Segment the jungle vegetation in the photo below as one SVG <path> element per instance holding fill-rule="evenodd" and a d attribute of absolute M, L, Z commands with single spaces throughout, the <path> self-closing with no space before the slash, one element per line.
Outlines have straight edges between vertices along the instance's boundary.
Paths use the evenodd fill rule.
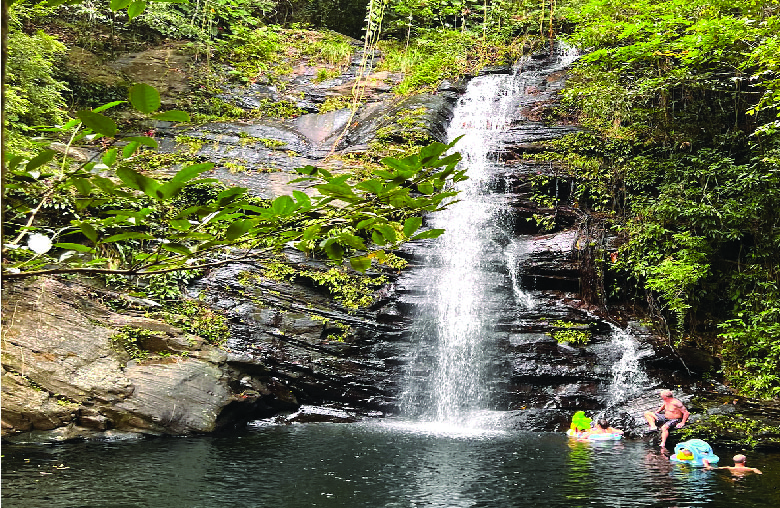
<path fill-rule="evenodd" d="M 61 62 L 70 47 L 81 45 L 108 55 L 169 40 L 183 40 L 210 62 L 233 64 L 232 80 L 248 83 L 262 77 L 272 81 L 285 71 L 281 54 L 290 46 L 303 53 L 316 42 L 324 79 L 351 51 L 340 34 L 362 39 L 366 51 L 381 50 L 386 69 L 405 72 L 397 94 L 434 89 L 439 82 L 499 61 L 511 61 L 546 40 L 561 39 L 581 49 L 582 56 L 574 66 L 557 115 L 583 127 L 550 146 L 572 186 L 571 204 L 599 220 L 606 237 L 618 238 L 616 249 L 598 246 L 599 275 L 605 282 L 601 302 L 641 301 L 674 346 L 692 345 L 720 356 L 725 377 L 742 394 L 767 398 L 780 396 L 780 127 L 779 22 L 777 0 L 513 0 L 292 0 L 218 0 L 167 2 L 128 0 L 5 2 L 7 56 L 4 60 L 3 271 L 5 278 L 49 271 L 104 271 L 119 275 L 207 266 L 224 253 L 225 247 L 273 250 L 290 241 L 338 261 L 348 257 L 359 270 L 370 266 L 372 248 L 391 248 L 400 241 L 440 232 L 419 232 L 421 214 L 439 207 L 448 196 L 445 181 L 463 177 L 440 145 L 414 148 L 407 157 L 389 159 L 362 182 L 305 167 L 302 178 L 316 178 L 324 199 L 314 201 L 298 194 L 265 203 L 197 177 L 209 167 L 200 161 L 179 161 L 180 172 L 168 180 L 150 176 L 138 165 L 140 152 L 154 148 L 154 139 L 125 135 L 110 113 L 133 108 L 145 116 L 181 121 L 245 114 L 205 96 L 175 109 L 161 108 L 157 91 L 140 83 L 118 89 L 84 90 L 61 72 Z M 50 147 L 53 141 L 67 147 L 100 140 L 106 144 L 98 159 L 78 163 Z M 270 105 L 265 114 L 296 114 L 285 105 Z M 338 213 L 327 205 L 337 198 L 351 205 Z M 219 85 L 205 81 L 207 94 Z"/>

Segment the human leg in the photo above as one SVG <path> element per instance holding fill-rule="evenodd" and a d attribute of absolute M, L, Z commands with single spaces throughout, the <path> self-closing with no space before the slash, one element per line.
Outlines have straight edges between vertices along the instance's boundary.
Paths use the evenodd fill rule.
<path fill-rule="evenodd" d="M 647 421 L 650 430 L 657 430 L 657 419 L 656 414 L 650 411 L 645 411 L 644 416 Z"/>
<path fill-rule="evenodd" d="M 661 426 L 661 437 L 660 448 L 665 448 L 666 441 L 669 434 L 669 428 L 668 424 Z"/>

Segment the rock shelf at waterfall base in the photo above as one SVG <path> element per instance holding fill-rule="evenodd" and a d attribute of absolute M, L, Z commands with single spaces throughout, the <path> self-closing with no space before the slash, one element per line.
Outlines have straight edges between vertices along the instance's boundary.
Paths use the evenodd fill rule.
<path fill-rule="evenodd" d="M 565 76 L 565 65 L 547 49 L 514 70 L 506 67 L 466 83 L 444 85 L 437 93 L 398 99 L 387 92 L 399 76 L 383 75 L 347 134 L 337 152 L 362 151 L 380 129 L 404 129 L 394 120 L 404 111 L 417 110 L 421 128 L 430 138 L 445 141 L 454 114 L 464 132 L 489 136 L 472 143 L 488 150 L 466 160 L 483 166 L 462 199 L 469 220 L 485 216 L 461 230 L 450 215 L 427 218 L 449 230 L 441 242 L 427 240 L 410 243 L 396 253 L 410 262 L 406 270 L 381 274 L 388 282 L 374 291 L 372 305 L 354 311 L 305 279 L 291 282 L 263 276 L 263 260 L 216 268 L 191 284 L 187 294 L 226 316 L 231 338 L 217 346 L 176 326 L 145 315 L 144 303 L 136 301 L 118 311 L 105 303 L 119 297 L 85 279 L 45 278 L 3 284 L 2 429 L 4 440 L 30 442 L 212 433 L 268 417 L 283 422 L 346 421 L 404 415 L 455 419 L 471 410 L 501 411 L 509 428 L 563 432 L 575 410 L 605 414 L 635 438 L 647 438 L 641 412 L 658 406 L 657 389 L 669 386 L 690 407 L 693 423 L 709 418 L 710 442 L 780 447 L 780 407 L 732 396 L 727 388 L 704 377 L 717 369 L 717 360 L 696 350 L 673 349 L 641 323 L 644 316 L 629 309 L 603 309 L 583 295 L 583 253 L 577 246 L 590 243 L 576 227 L 576 211 L 534 209 L 528 177 L 545 170 L 524 156 L 544 150 L 539 142 L 558 136 L 574 127 L 541 123 L 545 108 L 551 108 Z M 193 154 L 218 164 L 213 177 L 250 188 L 258 197 L 271 198 L 290 191 L 291 168 L 322 162 L 347 121 L 345 110 L 320 115 L 308 114 L 291 121 L 265 120 L 213 124 L 182 130 L 160 125 L 161 150 L 180 151 L 182 137 L 201 141 Z M 450 363 L 440 342 L 446 327 L 470 325 L 451 332 L 458 336 L 479 335 L 482 341 L 460 347 L 480 355 L 462 358 L 484 370 L 464 374 L 464 365 Z M 154 356 L 136 359 L 115 344 L 118 331 L 129 328 L 155 332 L 140 347 Z M 479 98 L 504 108 L 502 123 L 492 114 L 490 127 L 457 102 L 465 97 Z M 469 309 L 438 306 L 459 281 L 478 285 Z M 560 228 L 543 234 L 528 219 L 535 214 L 558 214 Z M 326 272 L 327 264 L 288 251 L 287 263 Z M 294 154 L 240 141 L 247 138 L 280 139 Z M 249 169 L 274 168 L 271 172 L 231 172 L 225 163 L 240 157 Z M 305 101 L 313 101 L 314 86 L 302 79 L 295 82 Z M 568 330 L 588 335 L 584 345 L 558 339 Z M 472 253 L 465 265 L 451 264 L 451 253 Z M 715 425 L 728 417 L 745 425 L 725 429 Z M 461 235 L 477 229 L 485 235 L 478 243 Z M 436 390 L 445 386 L 471 397 L 464 399 Z M 495 104 L 494 96 L 508 97 L 507 104 Z M 619 383 L 622 399 L 611 398 Z M 639 380 L 642 386 L 626 386 L 627 380 Z"/>

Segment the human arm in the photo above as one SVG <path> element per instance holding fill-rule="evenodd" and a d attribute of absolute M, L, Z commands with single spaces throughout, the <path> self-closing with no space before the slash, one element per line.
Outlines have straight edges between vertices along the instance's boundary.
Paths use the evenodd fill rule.
<path fill-rule="evenodd" d="M 680 401 L 679 405 L 679 409 L 682 414 L 682 420 L 675 426 L 678 428 L 683 427 L 686 423 L 690 415 L 690 414 L 686 407 Z"/>

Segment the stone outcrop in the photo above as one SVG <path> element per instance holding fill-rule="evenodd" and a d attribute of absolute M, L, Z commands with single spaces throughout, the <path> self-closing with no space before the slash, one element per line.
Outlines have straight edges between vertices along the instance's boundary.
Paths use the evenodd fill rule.
<path fill-rule="evenodd" d="M 275 387 L 234 372 L 228 363 L 226 352 L 164 322 L 130 314 L 113 312 L 100 301 L 106 295 L 95 289 L 72 282 L 42 278 L 33 281 L 5 284 L 3 293 L 2 378 L 2 422 L 4 435 L 34 432 L 22 438 L 67 439 L 77 437 L 122 435 L 126 433 L 179 434 L 211 432 L 231 422 L 223 415 L 248 410 L 254 413 L 267 407 L 266 415 L 297 406 L 296 401 Z M 145 356 L 134 360 L 117 340 L 123 330 L 138 329 L 154 333 L 137 347 Z"/>

